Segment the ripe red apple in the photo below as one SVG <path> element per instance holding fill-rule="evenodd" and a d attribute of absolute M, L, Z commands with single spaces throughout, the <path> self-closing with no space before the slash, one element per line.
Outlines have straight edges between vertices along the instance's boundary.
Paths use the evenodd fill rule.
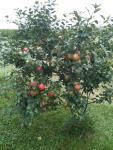
<path fill-rule="evenodd" d="M 74 88 L 77 92 L 78 91 L 81 89 L 81 84 L 80 83 L 76 83 L 75 85 L 74 83 Z"/>
<path fill-rule="evenodd" d="M 33 90 L 29 92 L 29 96 L 35 97 L 37 95 L 37 91 Z"/>
<path fill-rule="evenodd" d="M 39 91 L 44 91 L 45 89 L 45 85 L 41 83 L 41 84 L 38 85 L 38 88 L 41 90 Z"/>
<path fill-rule="evenodd" d="M 49 98 L 50 97 L 54 97 L 55 95 L 53 91 L 52 91 L 47 94 Z"/>
<path fill-rule="evenodd" d="M 39 66 L 35 69 L 39 72 L 43 72 L 44 69 L 43 66 Z"/>
<path fill-rule="evenodd" d="M 29 83 L 29 86 L 32 87 L 37 87 L 37 82 L 35 81 L 33 81 Z"/>
<path fill-rule="evenodd" d="M 29 52 L 29 48 L 25 47 L 21 50 L 24 52 L 28 53 Z"/>

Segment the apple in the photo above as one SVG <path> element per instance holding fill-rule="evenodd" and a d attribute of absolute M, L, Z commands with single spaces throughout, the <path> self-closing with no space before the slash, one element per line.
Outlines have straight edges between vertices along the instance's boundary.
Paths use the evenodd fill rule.
<path fill-rule="evenodd" d="M 35 69 L 39 72 L 43 72 L 44 69 L 43 66 L 39 66 Z"/>
<path fill-rule="evenodd" d="M 65 55 L 64 56 L 64 60 L 67 60 L 65 61 L 70 60 L 72 59 L 72 54 L 67 54 Z"/>
<path fill-rule="evenodd" d="M 80 59 L 80 55 L 76 53 L 74 55 L 73 53 L 72 60 L 75 61 L 79 61 Z"/>
<path fill-rule="evenodd" d="M 33 90 L 29 92 L 29 96 L 35 97 L 37 95 L 37 91 Z"/>
<path fill-rule="evenodd" d="M 38 88 L 41 90 L 39 91 L 44 91 L 45 89 L 45 85 L 41 83 L 41 84 L 38 85 Z"/>
<path fill-rule="evenodd" d="M 29 48 L 25 47 L 21 50 L 24 52 L 28 53 L 29 52 Z"/>
<path fill-rule="evenodd" d="M 77 92 L 78 91 L 81 89 L 81 84 L 80 83 L 76 83 L 75 85 L 74 83 L 74 88 Z"/>
<path fill-rule="evenodd" d="M 65 61 L 69 60 L 69 56 L 68 58 L 69 53 L 68 55 L 64 55 L 64 60 L 67 60 Z"/>
<path fill-rule="evenodd" d="M 49 97 L 54 97 L 55 95 L 53 91 L 50 92 L 46 95 Z"/>
<path fill-rule="evenodd" d="M 73 54 L 69 54 L 67 55 L 69 60 L 73 60 Z"/>
<path fill-rule="evenodd" d="M 37 87 L 37 82 L 35 81 L 33 81 L 29 83 L 29 86 L 32 87 Z"/>

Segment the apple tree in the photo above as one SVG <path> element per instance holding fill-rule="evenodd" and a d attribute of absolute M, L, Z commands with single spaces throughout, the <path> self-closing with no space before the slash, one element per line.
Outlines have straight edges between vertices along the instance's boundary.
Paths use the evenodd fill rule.
<path fill-rule="evenodd" d="M 16 90 L 16 105 L 22 115 L 24 125 L 28 125 L 29 120 L 36 114 L 46 110 L 50 110 L 58 108 L 63 104 L 64 107 L 69 109 L 74 116 L 78 119 L 83 118 L 87 111 L 88 105 L 95 102 L 100 103 L 104 101 L 111 103 L 111 98 L 113 93 L 112 86 L 112 68 L 111 63 L 113 46 L 112 41 L 113 34 L 112 33 L 112 24 L 111 26 L 112 19 L 101 16 L 103 20 L 102 26 L 99 26 L 99 21 L 95 19 L 95 15 L 100 9 L 97 4 L 93 5 L 94 12 L 87 10 L 88 14 L 85 18 L 82 13 L 79 13 L 75 11 L 71 14 L 71 20 L 67 19 L 65 15 L 64 16 L 65 18 L 59 21 L 55 13 L 55 3 L 49 1 L 44 4 L 42 4 L 36 1 L 33 7 L 29 8 L 25 8 L 24 10 L 17 9 L 17 19 L 13 22 L 19 26 L 17 31 L 10 40 L 10 49 L 11 49 L 6 58 L 7 63 L 13 64 L 15 66 L 13 71 L 11 75 L 14 80 L 14 86 Z M 100 86 L 102 90 L 100 92 Z"/>

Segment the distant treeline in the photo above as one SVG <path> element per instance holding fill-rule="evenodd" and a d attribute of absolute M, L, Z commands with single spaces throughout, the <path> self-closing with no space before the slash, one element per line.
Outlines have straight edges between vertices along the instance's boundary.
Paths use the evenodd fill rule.
<path fill-rule="evenodd" d="M 17 30 L 18 29 L 0 29 L 0 33 L 2 37 L 9 37 L 14 34 Z"/>

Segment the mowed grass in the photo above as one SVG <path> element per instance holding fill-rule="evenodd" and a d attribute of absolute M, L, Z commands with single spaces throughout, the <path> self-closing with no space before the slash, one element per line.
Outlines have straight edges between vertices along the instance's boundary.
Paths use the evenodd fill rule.
<path fill-rule="evenodd" d="M 70 113 L 68 109 L 66 110 L 62 108 L 56 111 L 46 112 L 48 113 L 43 113 L 34 118 L 33 122 L 31 126 L 27 128 L 22 128 L 21 126 L 19 114 L 12 114 L 12 116 L 9 115 L 10 108 L 14 101 L 14 94 L 12 90 L 8 90 L 10 91 L 5 91 L 5 96 L 2 95 L 0 98 L 0 150 L 113 150 L 113 105 L 105 104 L 94 104 L 90 106 L 88 110 L 89 114 L 89 116 L 88 121 L 84 122 L 82 127 L 78 129 L 76 125 L 76 124 L 70 122 L 70 124 L 68 121 L 71 117 Z M 2 85 L 3 81 L 4 80 L 0 80 Z M 9 71 L 11 70 L 8 67 Z"/>
<path fill-rule="evenodd" d="M 102 105 L 96 104 L 91 106 L 88 111 L 89 111 L 91 123 L 93 121 L 92 128 L 87 129 L 87 124 L 84 123 L 84 126 L 79 134 L 76 134 L 77 130 L 75 130 L 76 126 L 72 127 L 72 129 L 71 130 L 69 125 L 65 125 L 67 120 L 69 120 L 70 116 L 70 115 L 69 111 L 63 108 L 59 110 L 51 112 L 43 113 L 38 116 L 33 120 L 33 124 L 28 128 L 23 128 L 20 126 L 20 122 L 19 115 L 14 113 L 12 117 L 8 116 L 6 109 L 8 109 L 12 102 L 12 101 L 13 100 L 5 98 L 0 99 L 0 150 L 113 150 L 113 105 L 101 104 Z M 90 125 L 90 120 L 89 123 Z"/>

